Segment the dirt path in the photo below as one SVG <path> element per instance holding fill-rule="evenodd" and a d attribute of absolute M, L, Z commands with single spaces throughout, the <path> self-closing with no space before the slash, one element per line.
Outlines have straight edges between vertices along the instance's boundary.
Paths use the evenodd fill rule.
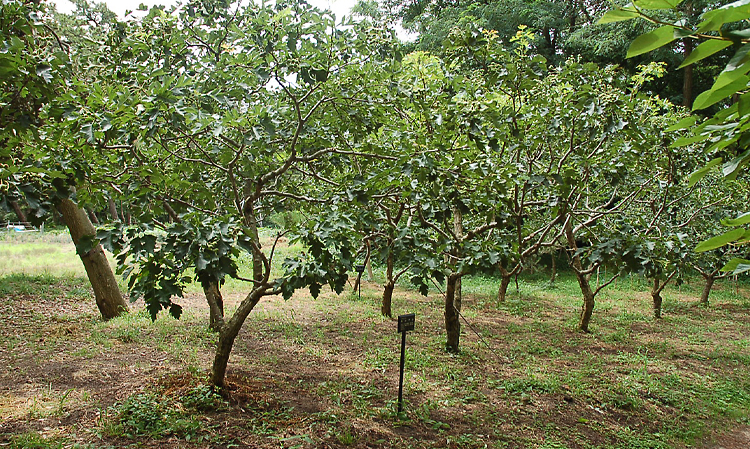
<path fill-rule="evenodd" d="M 743 426 L 730 433 L 725 434 L 717 437 L 715 441 L 705 446 L 705 449 L 746 449 L 750 448 L 750 426 Z"/>

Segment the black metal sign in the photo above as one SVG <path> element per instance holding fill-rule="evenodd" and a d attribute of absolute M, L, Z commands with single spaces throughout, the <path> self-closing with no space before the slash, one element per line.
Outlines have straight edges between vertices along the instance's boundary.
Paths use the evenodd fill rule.
<path fill-rule="evenodd" d="M 413 331 L 415 326 L 415 314 L 407 314 L 398 316 L 398 332 L 400 333 L 402 332 Z"/>

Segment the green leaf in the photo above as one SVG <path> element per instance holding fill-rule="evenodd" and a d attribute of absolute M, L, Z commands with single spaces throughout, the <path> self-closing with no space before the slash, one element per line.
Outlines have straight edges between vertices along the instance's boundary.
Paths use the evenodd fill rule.
<path fill-rule="evenodd" d="M 721 224 L 725 226 L 739 226 L 744 225 L 750 223 L 750 212 L 746 212 L 733 219 L 722 219 Z"/>
<path fill-rule="evenodd" d="M 45 83 L 49 83 L 53 80 L 52 71 L 52 67 L 47 64 L 39 64 L 36 68 L 36 74 L 44 79 Z"/>
<path fill-rule="evenodd" d="M 314 69 L 310 70 L 311 74 L 317 82 L 323 82 L 327 81 L 329 74 L 327 70 L 323 69 Z"/>
<path fill-rule="evenodd" d="M 629 58 L 649 52 L 671 42 L 675 39 L 674 34 L 675 27 L 671 25 L 665 25 L 650 32 L 642 35 L 635 39 L 631 44 L 628 50 L 626 57 Z"/>
<path fill-rule="evenodd" d="M 750 65 L 747 64 L 750 60 L 750 55 L 747 54 L 750 52 L 750 44 L 747 44 L 740 47 L 735 53 L 717 78 L 712 87 L 714 89 L 730 83 L 750 71 Z"/>
<path fill-rule="evenodd" d="M 687 146 L 699 142 L 707 140 L 710 136 L 702 134 L 695 134 L 691 136 L 683 137 L 678 139 L 670 145 L 670 148 L 677 148 Z"/>
<path fill-rule="evenodd" d="M 745 231 L 741 227 L 727 232 L 718 236 L 713 237 L 697 245 L 695 249 L 696 252 L 703 252 L 708 251 L 722 247 L 743 237 Z"/>
<path fill-rule="evenodd" d="M 708 11 L 702 15 L 703 22 L 699 23 L 697 32 L 714 31 L 719 31 L 724 24 L 744 20 L 750 17 L 750 1 L 746 0 L 741 0 L 720 8 Z"/>
<path fill-rule="evenodd" d="M 733 181 L 739 173 L 739 169 L 747 163 L 750 158 L 750 150 L 744 152 L 730 161 L 726 162 L 722 167 L 722 171 L 725 177 Z"/>
<path fill-rule="evenodd" d="M 85 255 L 95 248 L 96 248 L 100 241 L 93 235 L 84 235 L 81 236 L 77 245 L 76 246 L 76 252 L 80 257 Z"/>
<path fill-rule="evenodd" d="M 680 130 L 687 129 L 693 126 L 697 121 L 699 117 L 691 115 L 682 119 L 665 130 L 667 132 L 672 132 Z"/>
<path fill-rule="evenodd" d="M 81 127 L 81 132 L 86 138 L 87 142 L 92 143 L 96 142 L 95 141 L 94 136 L 93 124 L 86 124 Z"/>
<path fill-rule="evenodd" d="M 628 9 L 625 7 L 607 11 L 601 19 L 596 23 L 603 24 L 624 21 L 639 17 L 641 15 L 633 9 Z"/>
<path fill-rule="evenodd" d="M 639 8 L 644 9 L 673 9 L 680 4 L 684 0 L 637 0 L 633 3 Z"/>
<path fill-rule="evenodd" d="M 734 258 L 721 268 L 721 271 L 726 272 L 733 272 L 730 274 L 735 275 L 743 273 L 750 271 L 750 260 L 738 258 Z"/>
<path fill-rule="evenodd" d="M 722 100 L 733 95 L 747 86 L 749 80 L 748 76 L 744 75 L 735 81 L 718 89 L 714 90 L 713 88 L 700 94 L 695 101 L 692 108 L 693 111 L 704 109 Z"/>
<path fill-rule="evenodd" d="M 319 296 L 321 289 L 321 284 L 319 284 L 314 282 L 310 284 L 309 289 L 311 295 L 315 300 Z"/>
<path fill-rule="evenodd" d="M 722 37 L 727 38 L 734 43 L 740 43 L 744 40 L 750 37 L 750 29 L 746 28 L 747 29 L 738 30 L 722 31 Z"/>
<path fill-rule="evenodd" d="M 716 53 L 732 45 L 732 41 L 716 40 L 707 40 L 696 47 L 677 69 L 679 69 L 687 66 L 699 61 Z"/>
<path fill-rule="evenodd" d="M 722 158 L 720 157 L 712 160 L 705 166 L 695 171 L 690 175 L 689 180 L 689 187 L 693 186 L 698 182 L 714 167 L 718 165 L 722 162 Z"/>

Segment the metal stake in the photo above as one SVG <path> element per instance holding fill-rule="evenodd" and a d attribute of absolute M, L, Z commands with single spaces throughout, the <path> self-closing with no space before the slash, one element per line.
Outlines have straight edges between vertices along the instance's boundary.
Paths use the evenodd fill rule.
<path fill-rule="evenodd" d="M 406 335 L 406 331 L 404 331 L 400 334 L 402 334 L 401 348 L 400 369 L 399 387 L 398 400 L 398 414 L 402 413 L 403 409 L 403 383 L 405 363 L 405 355 Z"/>
<path fill-rule="evenodd" d="M 406 335 L 408 331 L 414 330 L 415 322 L 415 314 L 398 315 L 398 332 L 402 333 L 401 346 L 400 371 L 399 382 L 398 405 L 398 414 L 402 413 L 403 409 L 403 384 L 405 365 L 405 355 Z"/>

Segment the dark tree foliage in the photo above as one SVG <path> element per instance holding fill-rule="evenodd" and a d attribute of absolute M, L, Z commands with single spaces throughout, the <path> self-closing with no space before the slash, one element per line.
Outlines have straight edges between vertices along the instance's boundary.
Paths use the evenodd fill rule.
<path fill-rule="evenodd" d="M 585 62 L 594 62 L 602 66 L 614 64 L 621 66 L 630 73 L 636 73 L 638 66 L 653 61 L 664 62 L 669 70 L 675 71 L 684 58 L 692 49 L 692 40 L 681 41 L 645 56 L 626 59 L 627 47 L 636 37 L 656 27 L 652 24 L 638 21 L 597 24 L 597 20 L 613 5 L 609 0 L 506 0 L 502 1 L 480 0 L 456 1 L 432 0 L 384 0 L 384 9 L 402 20 L 404 27 L 420 34 L 414 45 L 417 49 L 440 53 L 446 39 L 454 27 L 475 26 L 496 31 L 500 39 L 510 48 L 514 45 L 512 39 L 521 27 L 527 27 L 534 34 L 533 51 L 545 57 L 550 64 L 558 66 L 572 58 Z M 703 61 L 700 65 L 677 72 L 675 76 L 655 80 L 647 87 L 650 91 L 677 104 L 690 105 L 696 93 L 709 88 L 713 78 L 726 63 L 725 56 L 718 55 Z M 706 0 L 685 1 L 679 6 L 689 20 L 697 21 L 702 11 L 728 1 L 711 2 Z"/>

